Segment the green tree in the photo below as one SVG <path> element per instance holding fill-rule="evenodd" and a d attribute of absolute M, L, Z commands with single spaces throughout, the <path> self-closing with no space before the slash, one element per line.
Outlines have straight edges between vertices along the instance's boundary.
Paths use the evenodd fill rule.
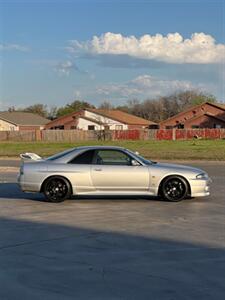
<path fill-rule="evenodd" d="M 78 100 L 76 100 L 71 103 L 59 108 L 58 109 L 57 113 L 57 117 L 63 116 L 73 112 L 81 110 L 87 108 L 94 108 L 96 107 L 87 102 Z"/>
<path fill-rule="evenodd" d="M 216 97 L 214 95 L 208 94 L 200 93 L 195 95 L 194 96 L 192 100 L 191 99 L 191 104 L 194 105 L 199 105 L 205 102 L 215 103 L 216 101 Z"/>

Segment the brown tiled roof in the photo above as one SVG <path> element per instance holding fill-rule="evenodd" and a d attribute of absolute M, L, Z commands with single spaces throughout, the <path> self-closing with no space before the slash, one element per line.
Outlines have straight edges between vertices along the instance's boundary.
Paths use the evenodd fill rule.
<path fill-rule="evenodd" d="M 74 111 L 70 113 L 63 115 L 49 122 L 50 123 L 54 123 L 56 121 L 62 120 L 66 117 L 71 117 L 71 120 L 76 118 L 77 116 L 82 115 L 84 110 L 82 109 L 83 110 L 75 111 Z"/>
<path fill-rule="evenodd" d="M 219 120 L 223 122 L 225 122 L 225 118 L 224 118 L 219 115 L 214 115 L 210 113 L 205 113 L 206 116 L 214 118 Z"/>
<path fill-rule="evenodd" d="M 5 111 L 7 112 L 0 112 L 0 119 L 4 120 L 5 121 L 16 125 L 27 126 L 39 126 L 47 124 L 49 121 L 49 120 L 40 116 L 36 114 L 25 112 L 19 112 L 15 111 L 11 112 Z"/>
<path fill-rule="evenodd" d="M 200 118 L 203 116 L 205 116 L 219 120 L 225 122 L 225 119 L 223 118 L 218 115 L 214 115 L 210 113 L 205 113 L 201 114 L 194 116 L 184 122 L 187 122 L 199 119 Z"/>
<path fill-rule="evenodd" d="M 124 124 L 133 125 L 140 125 L 147 126 L 155 124 L 154 122 L 144 119 L 122 111 L 118 110 L 113 110 L 95 109 L 85 109 L 87 110 L 103 116 L 120 122 Z"/>
<path fill-rule="evenodd" d="M 223 109 L 224 111 L 225 109 L 225 103 L 217 103 L 213 105 L 217 105 L 216 106 Z"/>
<path fill-rule="evenodd" d="M 216 103 L 204 102 L 206 103 L 202 103 L 198 105 L 192 106 L 185 110 L 167 119 L 162 121 L 162 122 L 159 123 L 162 124 L 163 124 L 170 120 L 172 120 L 178 118 L 180 116 L 181 116 L 187 112 L 188 112 L 202 106 L 203 105 L 207 104 L 221 109 L 225 111 L 225 104 L 220 103 Z"/>

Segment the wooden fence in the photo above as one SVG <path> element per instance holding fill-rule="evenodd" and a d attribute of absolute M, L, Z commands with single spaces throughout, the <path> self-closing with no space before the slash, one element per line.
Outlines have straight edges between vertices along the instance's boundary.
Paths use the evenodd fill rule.
<path fill-rule="evenodd" d="M 0 141 L 10 141 L 33 142 L 37 141 L 50 142 L 74 142 L 78 141 L 107 140 L 188 140 L 196 138 L 207 139 L 225 139 L 225 129 L 148 129 L 150 130 L 144 129 L 146 130 L 136 130 L 114 131 L 109 131 L 105 132 L 101 131 L 94 131 L 72 130 L 64 130 L 22 131 L 0 131 Z"/>

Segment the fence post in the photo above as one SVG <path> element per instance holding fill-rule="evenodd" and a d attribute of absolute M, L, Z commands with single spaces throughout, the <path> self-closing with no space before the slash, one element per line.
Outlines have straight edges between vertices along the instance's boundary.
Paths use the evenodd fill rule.
<path fill-rule="evenodd" d="M 40 130 L 36 130 L 35 133 L 35 140 L 37 141 L 41 141 L 41 131 Z"/>
<path fill-rule="evenodd" d="M 174 127 L 172 130 L 172 140 L 175 141 L 176 139 L 176 129 Z"/>

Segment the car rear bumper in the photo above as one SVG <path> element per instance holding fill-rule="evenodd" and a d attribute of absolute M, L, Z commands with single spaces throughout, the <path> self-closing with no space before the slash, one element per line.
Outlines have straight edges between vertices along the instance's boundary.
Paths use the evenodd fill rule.
<path fill-rule="evenodd" d="M 27 181 L 25 180 L 25 176 L 22 174 L 18 174 L 17 179 L 18 184 L 21 190 L 25 192 L 39 192 L 40 190 L 40 185 L 31 181 Z"/>

